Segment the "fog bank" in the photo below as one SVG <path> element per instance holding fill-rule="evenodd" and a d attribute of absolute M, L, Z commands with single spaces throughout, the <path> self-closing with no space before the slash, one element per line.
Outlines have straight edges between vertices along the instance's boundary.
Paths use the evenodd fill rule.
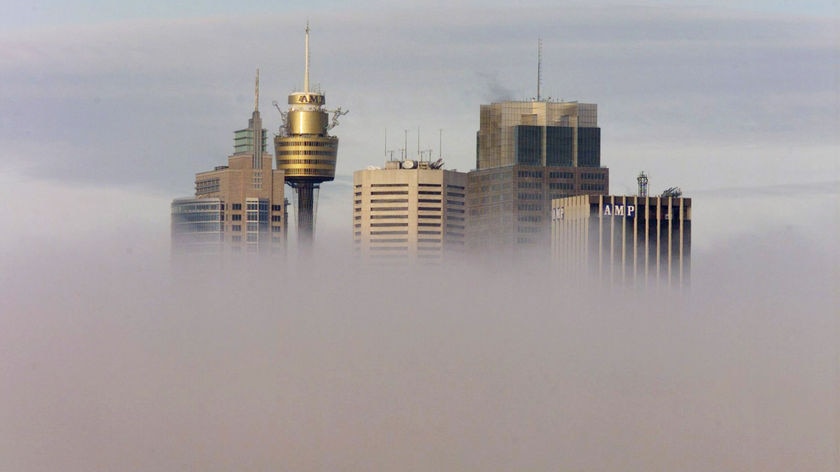
<path fill-rule="evenodd" d="M 695 255 L 692 287 L 681 293 L 597 286 L 569 289 L 565 280 L 533 267 L 490 268 L 480 264 L 441 268 L 363 268 L 341 251 L 343 235 L 321 234 L 318 247 L 334 248 L 308 266 L 292 255 L 283 265 L 203 266 L 199 274 L 174 269 L 154 236 L 147 245 L 68 243 L 10 257 L 2 272 L 0 342 L 0 469 L 25 471 L 162 470 L 683 470 L 837 470 L 838 385 L 837 256 L 795 234 L 780 232 L 765 238 L 737 238 Z"/>

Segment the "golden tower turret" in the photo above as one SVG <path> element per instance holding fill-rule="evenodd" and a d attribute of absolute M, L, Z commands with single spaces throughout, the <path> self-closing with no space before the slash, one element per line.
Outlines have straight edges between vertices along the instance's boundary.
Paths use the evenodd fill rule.
<path fill-rule="evenodd" d="M 294 190 L 296 198 L 298 241 L 303 246 L 311 245 L 314 232 L 315 213 L 320 183 L 334 180 L 338 145 L 338 138 L 329 135 L 328 131 L 338 124 L 338 118 L 347 112 L 340 109 L 332 111 L 324 109 L 325 95 L 320 91 L 311 91 L 309 84 L 309 26 L 307 22 L 305 41 L 305 70 L 303 91 L 290 94 L 288 98 L 289 109 L 285 112 L 280 111 L 284 121 L 274 141 L 275 145 L 277 169 L 285 170 L 285 181 Z M 329 117 L 331 111 L 334 115 L 331 122 Z"/>

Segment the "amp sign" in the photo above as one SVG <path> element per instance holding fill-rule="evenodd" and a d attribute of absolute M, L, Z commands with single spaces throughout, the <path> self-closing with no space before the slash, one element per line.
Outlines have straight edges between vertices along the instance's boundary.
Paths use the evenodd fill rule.
<path fill-rule="evenodd" d="M 603 216 L 621 216 L 629 218 L 635 217 L 636 209 L 635 205 L 613 204 L 605 204 L 603 207 Z"/>

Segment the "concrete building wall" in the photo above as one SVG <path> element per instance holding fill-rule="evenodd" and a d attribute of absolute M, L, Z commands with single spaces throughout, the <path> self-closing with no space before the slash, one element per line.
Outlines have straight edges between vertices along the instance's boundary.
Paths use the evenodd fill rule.
<path fill-rule="evenodd" d="M 449 254 L 460 253 L 464 247 L 466 223 L 466 173 L 428 168 L 401 168 L 399 162 L 393 161 L 384 169 L 361 170 L 354 172 L 354 199 L 353 214 L 354 250 L 365 259 L 415 262 L 420 261 L 439 262 Z"/>

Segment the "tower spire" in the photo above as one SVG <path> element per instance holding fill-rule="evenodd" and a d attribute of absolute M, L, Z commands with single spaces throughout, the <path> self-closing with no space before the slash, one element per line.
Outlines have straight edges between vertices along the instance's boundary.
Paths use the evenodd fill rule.
<path fill-rule="evenodd" d="M 258 113 L 259 103 L 259 68 L 256 69 L 255 88 L 255 102 L 254 111 Z"/>
<path fill-rule="evenodd" d="M 307 20 L 305 32 L 306 32 L 305 39 L 305 65 L 304 88 L 304 93 L 309 93 L 309 79 L 310 59 L 309 36 L 310 30 L 309 21 Z"/>
<path fill-rule="evenodd" d="M 537 102 L 541 101 L 541 73 L 542 51 L 542 42 L 541 37 L 538 37 L 538 59 L 537 82 Z"/>

